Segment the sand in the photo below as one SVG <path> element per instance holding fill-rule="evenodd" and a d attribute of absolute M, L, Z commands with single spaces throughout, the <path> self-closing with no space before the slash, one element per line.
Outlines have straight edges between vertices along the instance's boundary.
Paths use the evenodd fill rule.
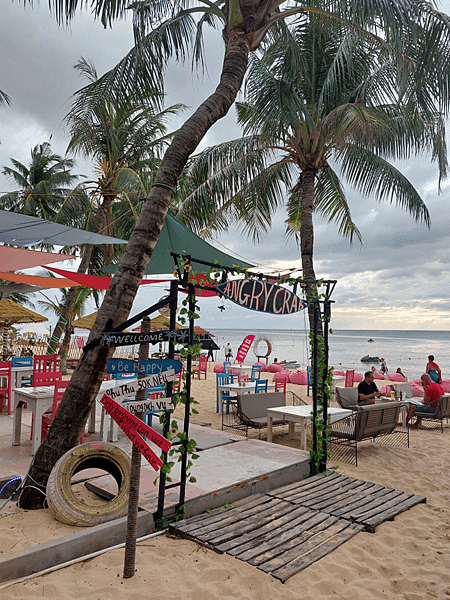
<path fill-rule="evenodd" d="M 338 472 L 427 497 L 427 503 L 419 505 L 378 526 L 375 533 L 360 533 L 327 556 L 293 577 L 283 584 L 258 569 L 227 555 L 221 555 L 188 541 L 173 538 L 165 534 L 147 540 L 139 544 L 136 561 L 136 574 L 132 579 L 122 580 L 124 549 L 111 551 L 101 556 L 0 590 L 0 600 L 37 598 L 96 600 L 136 600 L 143 598 L 162 600 L 181 598 L 188 600 L 242 599 L 261 600 L 298 600 L 344 598 L 348 600 L 450 598 L 450 426 L 446 426 L 443 434 L 436 431 L 411 431 L 410 448 L 391 448 L 367 442 L 359 456 L 359 467 L 355 467 L 341 463 Z M 71 533 L 74 529 L 57 524 L 46 510 L 6 514 L 3 508 L 0 524 L 2 556 L 21 550 L 24 546 Z M 198 403 L 199 414 L 192 419 L 220 428 L 220 418 L 215 412 L 215 378 L 210 370 L 207 381 L 193 381 L 193 394 Z M 288 441 L 286 433 L 275 437 L 277 443 L 298 446 L 299 440 Z M 289 388 L 305 397 L 305 388 L 293 385 Z"/>

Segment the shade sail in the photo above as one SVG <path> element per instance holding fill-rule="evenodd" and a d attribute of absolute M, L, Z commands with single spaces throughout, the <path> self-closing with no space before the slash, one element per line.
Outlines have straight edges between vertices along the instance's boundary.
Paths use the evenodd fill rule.
<path fill-rule="evenodd" d="M 78 229 L 50 221 L 8 211 L 0 210 L 0 242 L 16 246 L 26 246 L 44 243 L 60 246 L 72 246 L 89 243 L 90 244 L 109 244 L 126 243 L 128 241 Z"/>
<path fill-rule="evenodd" d="M 63 288 L 80 286 L 80 284 L 65 278 L 60 278 L 40 276 L 6 273 L 0 272 L 0 279 L 31 285 L 40 286 L 48 288 Z"/>
<path fill-rule="evenodd" d="M 73 255 L 62 254 L 37 251 L 20 248 L 14 248 L 6 246 L 0 246 L 0 262 L 1 268 L 5 271 L 12 271 L 46 265 L 50 263 L 58 262 L 75 258 Z"/>
<path fill-rule="evenodd" d="M 48 319 L 29 309 L 14 302 L 7 298 L 0 301 L 0 326 L 10 326 L 19 323 L 30 323 L 47 321 Z"/>
<path fill-rule="evenodd" d="M 188 254 L 195 258 L 211 262 L 217 261 L 221 265 L 228 267 L 239 266 L 245 268 L 249 268 L 253 266 L 251 264 L 227 254 L 219 250 L 195 234 L 189 229 L 168 213 L 151 258 L 146 270 L 146 274 L 166 274 L 173 273 L 175 265 L 171 252 L 182 254 Z M 209 273 L 210 268 L 194 261 L 190 264 L 195 272 L 205 273 Z M 104 269 L 105 271 L 114 273 L 117 269 L 119 265 L 113 265 Z"/>
<path fill-rule="evenodd" d="M 164 324 L 169 322 L 169 317 L 163 316 L 164 315 L 159 315 L 153 318 L 150 318 L 150 331 L 160 330 L 163 329 L 165 330 L 169 328 Z M 178 323 L 176 323 L 174 327 L 178 330 L 182 330 L 187 328 Z M 140 326 L 132 330 L 135 331 L 140 331 L 141 327 Z"/>
<path fill-rule="evenodd" d="M 74 273 L 66 270 L 50 267 L 48 267 L 48 270 L 73 280 L 77 282 L 81 285 L 93 289 L 108 289 L 113 277 L 103 277 L 80 273 Z M 152 284 L 157 283 L 162 283 L 170 281 L 169 279 L 160 279 L 156 280 L 142 280 L 140 285 Z"/>
<path fill-rule="evenodd" d="M 3 296 L 7 296 L 14 293 L 22 293 L 20 294 L 33 293 L 47 288 L 33 286 L 25 284 L 5 284 L 0 286 L 0 294 L 3 294 Z"/>

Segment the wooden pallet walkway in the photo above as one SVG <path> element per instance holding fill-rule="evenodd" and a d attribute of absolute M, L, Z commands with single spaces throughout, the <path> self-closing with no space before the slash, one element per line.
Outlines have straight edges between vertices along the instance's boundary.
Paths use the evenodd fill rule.
<path fill-rule="evenodd" d="M 171 524 L 169 528 L 173 533 L 189 538 L 221 553 L 225 552 L 249 563 L 283 581 L 315 562 L 361 531 L 374 532 L 377 524 L 389 519 L 419 503 L 426 501 L 425 497 L 409 494 L 379 485 L 338 474 L 319 474 L 319 475 L 264 493 L 253 495 L 234 503 L 230 509 L 222 507 L 186 520 Z"/>

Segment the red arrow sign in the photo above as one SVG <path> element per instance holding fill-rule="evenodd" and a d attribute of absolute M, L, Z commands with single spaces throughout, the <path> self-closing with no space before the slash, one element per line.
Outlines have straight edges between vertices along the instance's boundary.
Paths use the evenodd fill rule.
<path fill-rule="evenodd" d="M 140 436 L 143 435 L 165 452 L 168 452 L 172 444 L 165 438 L 159 434 L 108 396 L 104 394 L 100 401 L 106 411 L 119 426 L 148 461 L 156 471 L 163 463 L 154 453 L 145 441 Z"/>

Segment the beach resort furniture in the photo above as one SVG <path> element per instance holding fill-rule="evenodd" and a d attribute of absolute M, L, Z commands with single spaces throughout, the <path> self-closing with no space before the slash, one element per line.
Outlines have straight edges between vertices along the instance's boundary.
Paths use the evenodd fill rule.
<path fill-rule="evenodd" d="M 270 392 L 268 393 L 238 393 L 235 401 L 229 407 L 230 409 L 228 414 L 222 409 L 222 430 L 226 429 L 231 430 L 236 433 L 243 434 L 247 436 L 249 428 L 257 429 L 260 437 L 260 433 L 261 429 L 266 428 L 268 420 L 267 415 L 267 409 L 276 406 L 284 406 L 285 400 L 284 395 L 280 392 Z M 280 424 L 277 420 L 274 425 Z"/>
<path fill-rule="evenodd" d="M 64 395 L 66 389 L 70 382 L 68 381 L 57 381 L 54 388 L 54 393 L 52 406 L 49 410 L 44 413 L 42 417 L 41 432 L 41 443 L 47 433 L 49 428 L 55 417 L 58 408 Z M 80 438 L 80 443 L 84 443 L 84 431 Z"/>
<path fill-rule="evenodd" d="M 356 410 L 358 407 L 358 388 L 354 387 L 348 388 L 336 387 L 335 390 L 337 403 L 343 408 L 346 409 Z"/>
<path fill-rule="evenodd" d="M 255 381 L 255 393 L 266 393 L 268 390 L 268 380 L 266 379 L 259 379 Z"/>
<path fill-rule="evenodd" d="M 408 398 L 412 398 L 414 394 L 413 393 L 411 385 L 409 382 L 391 382 L 387 385 L 395 392 L 402 392 L 403 398 L 403 399 Z"/>
<path fill-rule="evenodd" d="M 353 387 L 354 381 L 355 370 L 347 370 L 345 376 L 345 388 Z"/>
<path fill-rule="evenodd" d="M 46 386 L 42 385 L 36 387 L 32 386 L 30 387 L 16 388 L 14 396 L 13 433 L 13 437 L 12 446 L 19 446 L 21 442 L 22 412 L 24 404 L 28 405 L 32 412 L 32 420 L 33 424 L 32 431 L 32 440 L 31 455 L 35 454 L 41 442 L 41 430 L 43 414 L 52 407 L 54 392 L 54 386 Z"/>
<path fill-rule="evenodd" d="M 55 385 L 57 381 L 62 381 L 62 371 L 52 371 L 54 372 L 49 372 L 35 373 L 33 376 L 33 387 L 42 386 L 48 386 Z"/>
<path fill-rule="evenodd" d="M 256 381 L 252 381 L 239 383 L 237 382 L 233 383 L 217 383 L 217 390 L 218 406 L 216 405 L 216 412 L 220 412 L 221 414 L 225 398 L 223 396 L 224 392 L 229 392 L 233 394 L 241 393 L 242 394 L 251 393 L 255 393 Z M 275 391 L 275 383 L 272 382 L 268 383 L 268 391 Z M 227 406 L 229 403 L 227 400 Z"/>
<path fill-rule="evenodd" d="M 199 357 L 198 366 L 193 371 L 193 375 L 198 375 L 198 379 L 202 378 L 201 377 L 202 372 L 203 373 L 205 377 L 205 381 L 207 378 L 207 357 L 205 356 L 201 356 Z"/>
<path fill-rule="evenodd" d="M 412 425 L 418 418 L 422 419 L 421 427 L 424 422 L 431 427 L 425 426 L 428 429 L 435 429 L 440 430 L 443 434 L 443 422 L 445 418 L 447 423 L 450 418 L 450 394 L 444 394 L 438 401 L 435 412 L 433 414 L 429 413 L 422 413 L 418 412 L 413 415 Z"/>
<path fill-rule="evenodd" d="M 33 375 L 31 381 L 31 385 L 35 387 L 34 377 L 36 373 L 55 372 L 57 369 L 57 354 L 51 355 L 33 355 Z"/>
<path fill-rule="evenodd" d="M 307 450 L 307 426 L 311 423 L 313 408 L 311 405 L 301 405 L 299 406 L 285 406 L 269 408 L 267 410 L 268 421 L 267 434 L 267 441 L 272 443 L 272 425 L 273 421 L 281 421 L 289 423 L 289 427 L 288 440 L 294 439 L 295 427 L 295 423 L 299 423 L 301 427 L 301 438 L 300 449 Z M 348 416 L 353 412 L 347 409 L 328 407 L 327 414 L 329 424 Z"/>
<path fill-rule="evenodd" d="M 4 411 L 3 410 L 3 405 L 7 406 L 8 415 L 12 414 L 11 413 L 12 389 L 12 363 L 8 361 L 0 362 L 0 412 Z"/>
<path fill-rule="evenodd" d="M 282 379 L 277 379 L 277 381 L 275 383 L 275 392 L 278 392 L 281 391 L 285 397 L 286 393 L 286 390 L 288 379 L 287 377 Z"/>
<path fill-rule="evenodd" d="M 409 447 L 409 428 L 399 425 L 399 415 L 404 403 L 396 402 L 384 402 L 379 404 L 360 406 L 353 410 L 351 415 L 332 424 L 331 431 L 328 437 L 332 460 L 347 462 L 358 465 L 358 444 L 363 441 L 368 440 L 387 445 Z"/>
<path fill-rule="evenodd" d="M 251 371 L 250 379 L 251 381 L 255 381 L 260 379 L 261 371 L 261 365 L 253 365 Z"/>
<path fill-rule="evenodd" d="M 16 373 L 15 380 L 12 387 L 21 387 L 25 385 L 31 385 L 31 381 L 33 369 L 33 356 L 27 357 L 15 357 L 11 358 L 13 373 Z"/>

